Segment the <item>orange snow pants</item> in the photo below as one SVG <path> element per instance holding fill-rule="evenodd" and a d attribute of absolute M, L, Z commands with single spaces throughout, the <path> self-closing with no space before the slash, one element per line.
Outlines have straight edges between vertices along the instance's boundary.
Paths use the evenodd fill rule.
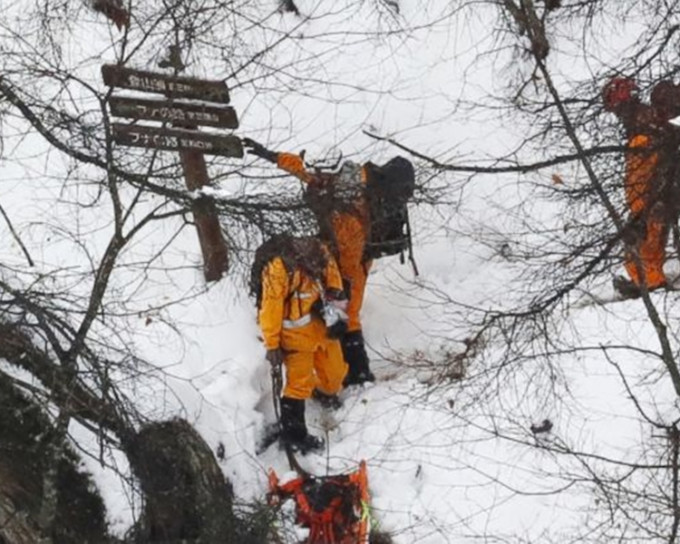
<path fill-rule="evenodd" d="M 663 202 L 655 202 L 655 174 L 657 173 L 659 159 L 658 153 L 630 153 L 627 157 L 627 172 L 625 184 L 626 199 L 633 216 L 641 222 L 641 234 L 633 249 L 638 254 L 642 265 L 641 276 L 630 251 L 626 253 L 625 268 L 632 281 L 638 286 L 644 281 L 649 289 L 654 289 L 666 283 L 666 278 L 663 269 L 665 258 L 665 250 L 669 230 Z M 634 150 L 639 150 L 650 146 L 650 138 L 645 135 L 636 135 L 629 141 L 629 147 Z"/>
<path fill-rule="evenodd" d="M 343 381 L 348 371 L 348 367 L 343 358 L 341 346 L 338 340 L 328 339 L 316 347 L 315 351 L 286 351 L 284 362 L 286 373 L 286 384 L 282 396 L 294 399 L 307 399 L 311 397 L 313 390 L 318 388 L 321 392 L 330 395 L 338 393 L 342 388 Z"/>

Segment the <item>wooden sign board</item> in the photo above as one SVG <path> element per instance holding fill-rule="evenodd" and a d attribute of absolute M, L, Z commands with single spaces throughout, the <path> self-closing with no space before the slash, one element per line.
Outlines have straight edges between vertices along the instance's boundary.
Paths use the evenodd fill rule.
<path fill-rule="evenodd" d="M 232 157 L 243 157 L 243 147 L 239 137 L 231 135 L 215 135 L 196 131 L 180 129 L 170 129 L 157 127 L 129 125 L 117 123 L 112 123 L 112 129 L 114 140 L 117 144 L 135 147 L 152 148 L 162 150 L 189 150 L 198 151 L 202 153 Z"/>
<path fill-rule="evenodd" d="M 148 92 L 162 93 L 167 96 L 203 100 L 221 103 L 229 103 L 229 94 L 227 86 L 223 81 L 215 80 L 202 80 L 186 77 L 181 77 L 127 68 L 116 65 L 102 65 L 103 80 L 108 86 Z"/>
<path fill-rule="evenodd" d="M 224 128 L 238 128 L 238 121 L 235 110 L 228 106 L 212 106 L 182 103 L 170 101 L 138 98 L 118 97 L 113 96 L 109 100 L 111 114 L 114 116 L 145 120 L 153 120 L 163 122 L 185 123 L 192 125 L 199 125 Z"/>

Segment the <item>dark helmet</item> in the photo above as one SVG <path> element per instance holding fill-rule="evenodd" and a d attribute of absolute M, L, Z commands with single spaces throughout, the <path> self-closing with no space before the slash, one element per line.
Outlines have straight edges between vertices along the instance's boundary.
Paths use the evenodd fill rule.
<path fill-rule="evenodd" d="M 614 77 L 603 87 L 602 96 L 604 106 L 607 111 L 613 111 L 622 105 L 628 103 L 637 98 L 638 90 L 637 84 L 632 78 L 618 77 Z"/>

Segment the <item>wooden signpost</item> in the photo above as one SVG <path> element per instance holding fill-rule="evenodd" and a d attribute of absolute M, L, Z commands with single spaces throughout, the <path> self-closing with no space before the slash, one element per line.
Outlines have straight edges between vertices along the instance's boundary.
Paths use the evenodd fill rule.
<path fill-rule="evenodd" d="M 239 138 L 232 135 L 216 135 L 199 132 L 195 130 L 177 129 L 169 129 L 149 126 L 112 123 L 111 128 L 116 142 L 120 145 L 178 151 L 180 150 L 197 151 L 201 153 L 235 157 L 242 156 L 242 146 Z"/>
<path fill-rule="evenodd" d="M 218 107 L 199 104 L 181 103 L 163 100 L 140 98 L 118 97 L 110 97 L 109 105 L 112 116 L 123 117 L 138 120 L 146 120 L 178 123 L 199 124 L 205 126 L 227 128 L 238 128 L 238 122 L 236 114 L 233 108 L 224 106 Z"/>
<path fill-rule="evenodd" d="M 146 92 L 160 93 L 176 98 L 195 99 L 227 104 L 230 100 L 228 89 L 224 81 L 202 80 L 128 68 L 117 65 L 102 65 L 103 82 L 109 86 Z"/>
<path fill-rule="evenodd" d="M 226 105 L 229 101 L 229 90 L 223 81 L 209 81 L 126 68 L 118 65 L 104 65 L 101 72 L 106 85 L 130 90 L 163 94 L 167 99 L 153 99 L 145 97 L 113 96 L 109 99 L 111 116 L 130 119 L 130 123 L 112 123 L 111 127 L 114 141 L 119 145 L 179 152 L 187 187 L 192 192 L 210 184 L 204 153 L 232 157 L 243 157 L 243 149 L 240 138 L 233 135 L 199 131 L 198 126 L 233 129 L 238 127 L 238 120 L 234 109 Z M 204 195 L 193 202 L 192 209 L 204 261 L 204 273 L 206 281 L 218 281 L 228 268 L 228 253 L 214 202 L 209 196 Z M 139 121 L 162 123 L 161 125 L 140 124 Z"/>

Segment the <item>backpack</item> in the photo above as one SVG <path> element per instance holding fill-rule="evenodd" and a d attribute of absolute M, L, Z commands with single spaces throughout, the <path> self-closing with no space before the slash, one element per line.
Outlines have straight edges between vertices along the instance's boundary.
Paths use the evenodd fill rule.
<path fill-rule="evenodd" d="M 406 250 L 411 251 L 411 240 L 407 204 L 412 197 L 415 189 L 415 174 L 412 162 L 400 156 L 396 156 L 381 167 L 369 162 L 365 166 L 367 174 L 366 192 L 371 221 L 370 239 L 366 243 L 364 254 L 364 261 L 392 255 L 401 254 Z"/>

